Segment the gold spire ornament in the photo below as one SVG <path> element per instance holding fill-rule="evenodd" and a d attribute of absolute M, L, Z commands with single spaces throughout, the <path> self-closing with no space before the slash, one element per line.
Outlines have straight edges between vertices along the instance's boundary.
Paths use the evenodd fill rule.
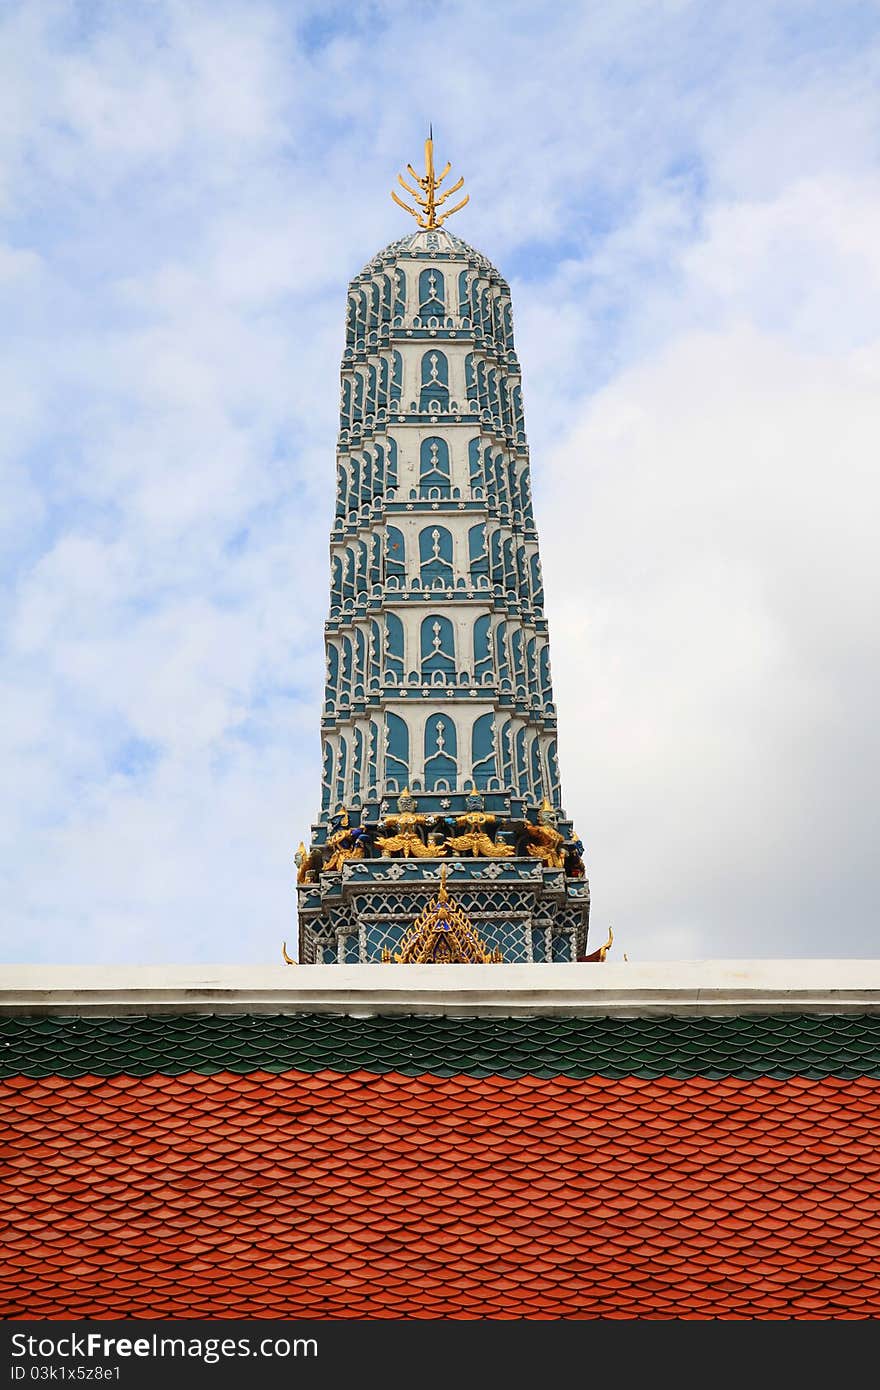
<path fill-rule="evenodd" d="M 462 208 L 469 200 L 469 193 L 454 206 L 441 213 L 437 212 L 450 196 L 460 190 L 465 182 L 463 177 L 438 196 L 437 190 L 450 171 L 451 163 L 447 163 L 441 174 L 436 175 L 434 169 L 432 127 L 429 127 L 429 136 L 425 143 L 425 174 L 420 176 L 409 162 L 406 169 L 418 187 L 412 187 L 399 173 L 398 182 L 417 204 L 415 208 L 404 202 L 392 189 L 391 198 L 403 209 L 415 217 L 419 226 L 425 230 L 435 230 L 443 225 L 444 221 Z"/>
<path fill-rule="evenodd" d="M 476 931 L 466 913 L 450 897 L 446 884 L 446 864 L 441 867 L 439 891 L 414 921 L 402 939 L 400 951 L 393 956 L 387 946 L 383 951 L 382 961 L 409 964 L 441 964 L 499 963 L 503 960 L 497 947 L 491 952 Z"/>

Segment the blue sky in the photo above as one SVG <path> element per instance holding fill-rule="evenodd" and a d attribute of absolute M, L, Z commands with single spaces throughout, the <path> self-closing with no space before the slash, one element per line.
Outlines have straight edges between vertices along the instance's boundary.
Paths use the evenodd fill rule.
<path fill-rule="evenodd" d="M 345 290 L 349 276 L 408 225 L 387 194 L 399 167 L 420 155 L 426 122 L 472 193 L 455 226 L 511 279 L 545 571 L 565 801 L 587 846 L 597 933 L 610 922 L 630 958 L 873 954 L 878 767 L 876 619 L 880 587 L 876 526 L 880 364 L 880 7 L 875 3 L 540 3 L 308 5 L 225 0 L 83 5 L 13 1 L 0 10 L 0 289 L 4 386 L 0 398 L 0 515 L 3 807 L 0 816 L 0 959 L 29 961 L 273 961 L 296 930 L 290 855 L 317 810 L 319 703 Z"/>

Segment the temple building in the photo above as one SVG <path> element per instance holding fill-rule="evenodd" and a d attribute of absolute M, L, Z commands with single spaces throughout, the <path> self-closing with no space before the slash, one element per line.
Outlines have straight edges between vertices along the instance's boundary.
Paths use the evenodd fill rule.
<path fill-rule="evenodd" d="M 570 962 L 585 954 L 590 902 L 580 842 L 562 807 L 547 624 L 509 286 L 489 260 L 443 225 L 467 198 L 444 210 L 464 181 L 442 188 L 450 167 L 435 175 L 431 138 L 425 147 L 425 172 L 399 179 L 416 206 L 392 197 L 415 216 L 419 229 L 381 250 L 349 285 L 336 466 L 336 514 L 331 536 L 331 589 L 326 634 L 327 678 L 322 720 L 323 766 L 320 815 L 298 853 L 300 958 L 304 963 L 350 963 L 397 959 L 406 931 L 436 892 L 442 863 L 448 890 L 479 932 L 487 961 Z"/>
<path fill-rule="evenodd" d="M 609 942 L 587 945 L 589 897 L 581 843 L 562 806 L 543 594 L 508 288 L 491 264 L 443 226 L 462 187 L 435 175 L 429 139 L 425 171 L 403 180 L 419 228 L 378 255 L 350 285 L 333 537 L 320 812 L 296 855 L 300 961 L 252 966 L 4 965 L 0 971 L 0 1319 L 877 1319 L 880 1311 L 880 960 L 603 962 Z M 261 921 L 241 922 L 273 954 Z"/>

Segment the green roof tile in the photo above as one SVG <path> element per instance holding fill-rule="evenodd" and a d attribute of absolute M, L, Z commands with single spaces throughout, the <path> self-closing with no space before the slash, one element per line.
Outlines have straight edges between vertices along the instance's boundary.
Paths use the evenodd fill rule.
<path fill-rule="evenodd" d="M 133 1075 L 301 1070 L 369 1071 L 445 1075 L 659 1077 L 880 1077 L 880 1016 L 863 1015 L 703 1018 L 586 1018 L 451 1019 L 425 1016 L 358 1018 L 317 1015 L 154 1015 L 116 1019 L 74 1018 L 0 1018 L 0 1076 Z"/>

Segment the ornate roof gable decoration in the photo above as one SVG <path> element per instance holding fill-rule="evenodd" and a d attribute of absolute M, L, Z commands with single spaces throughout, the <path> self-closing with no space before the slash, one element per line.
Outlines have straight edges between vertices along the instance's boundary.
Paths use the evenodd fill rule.
<path fill-rule="evenodd" d="M 413 923 L 402 939 L 400 951 L 393 956 L 387 946 L 383 951 L 382 959 L 384 963 L 420 964 L 441 964 L 501 963 L 502 957 L 499 949 L 489 950 L 476 931 L 466 913 L 450 897 L 446 884 L 446 864 L 441 867 L 439 891 Z"/>

